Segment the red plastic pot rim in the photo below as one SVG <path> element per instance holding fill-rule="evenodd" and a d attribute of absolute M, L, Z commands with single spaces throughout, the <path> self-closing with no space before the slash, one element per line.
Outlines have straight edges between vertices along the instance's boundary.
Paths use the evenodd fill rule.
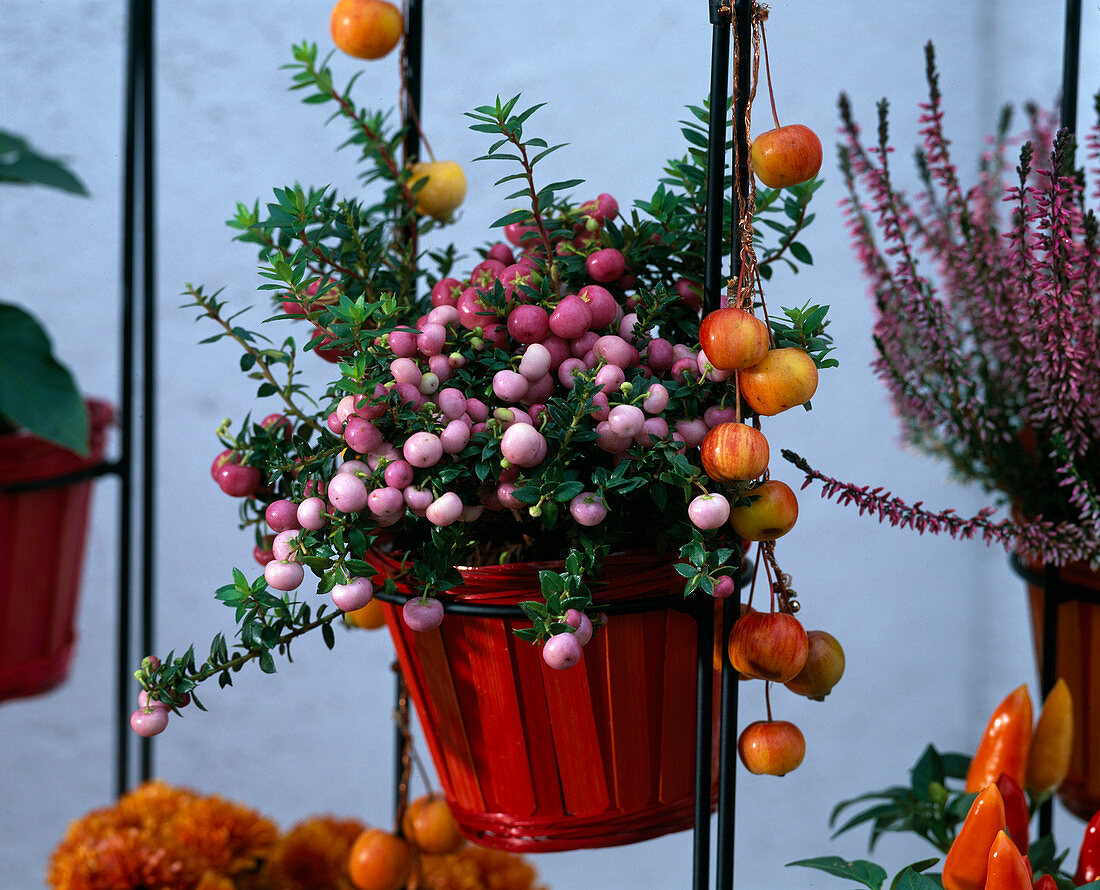
<path fill-rule="evenodd" d="M 114 422 L 115 410 L 107 401 L 89 398 L 86 402 L 89 414 L 89 454 L 84 457 L 25 432 L 18 432 L 0 436 L 0 485 L 41 480 L 77 472 L 95 465 L 102 461 L 106 443 L 106 429 Z"/>
<path fill-rule="evenodd" d="M 465 584 L 447 593 L 446 600 L 462 603 L 492 602 L 498 604 L 515 604 L 531 598 L 539 589 L 539 571 L 561 571 L 565 560 L 554 561 L 524 562 L 478 567 L 459 567 Z M 667 595 L 671 583 L 680 578 L 673 568 L 674 561 L 646 550 L 610 554 L 604 561 L 601 574 L 594 591 L 600 601 L 610 601 Z M 397 556 L 374 551 L 368 554 L 368 561 L 385 574 L 393 574 L 401 567 L 401 560 Z M 414 586 L 399 582 L 398 590 L 406 594 L 415 593 Z"/>

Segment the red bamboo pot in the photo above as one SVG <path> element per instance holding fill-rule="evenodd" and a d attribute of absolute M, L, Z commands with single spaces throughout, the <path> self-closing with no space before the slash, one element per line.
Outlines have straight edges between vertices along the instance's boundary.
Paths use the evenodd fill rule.
<path fill-rule="evenodd" d="M 438 630 L 417 633 L 404 626 L 398 606 L 384 604 L 387 624 L 443 790 L 464 834 L 481 845 L 514 851 L 546 852 L 632 843 L 693 827 L 696 696 L 696 622 L 688 613 L 669 608 L 616 616 L 586 645 L 580 664 L 561 672 L 545 666 L 539 648 L 519 639 L 512 632 L 530 621 L 447 614 Z M 608 557 L 595 597 L 599 605 L 682 595 L 683 579 L 668 562 L 643 552 Z M 539 598 L 538 570 L 562 568 L 561 563 L 522 563 L 461 570 L 465 583 L 447 598 L 457 602 L 508 605 Z M 718 773 L 719 700 L 716 671 L 712 723 L 712 798 Z M 392 575 L 399 565 L 392 557 L 373 554 L 370 559 L 382 572 Z M 716 601 L 716 653 L 720 651 L 720 601 Z M 415 592 L 401 583 L 397 590 L 406 596 Z"/>
<path fill-rule="evenodd" d="M 1064 678 L 1071 692 L 1074 715 L 1074 736 L 1071 763 L 1066 777 L 1057 794 L 1068 810 L 1086 821 L 1100 809 L 1100 574 L 1082 563 L 1073 563 L 1058 569 L 1061 584 L 1079 587 L 1085 598 L 1065 600 L 1058 605 L 1057 621 L 1055 678 Z M 1039 666 L 1043 664 L 1044 587 L 1029 583 L 1028 589 L 1035 648 Z M 1042 578 L 1043 566 L 1031 562 L 1027 568 Z"/>
<path fill-rule="evenodd" d="M 76 639 L 75 624 L 92 487 L 91 479 L 73 483 L 10 493 L 0 493 L 0 701 L 42 693 L 62 683 L 67 677 Z M 102 462 L 106 440 L 106 430 L 113 418 L 113 409 L 105 402 L 89 401 L 90 450 L 86 458 L 23 432 L 0 436 L 0 487 L 55 479 L 88 469 Z"/>

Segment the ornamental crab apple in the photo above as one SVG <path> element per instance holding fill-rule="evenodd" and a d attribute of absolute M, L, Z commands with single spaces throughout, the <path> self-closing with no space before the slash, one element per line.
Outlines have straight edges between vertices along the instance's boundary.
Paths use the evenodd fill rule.
<path fill-rule="evenodd" d="M 805 738 L 797 726 L 789 721 L 755 721 L 744 728 L 738 739 L 738 754 L 745 767 L 754 774 L 782 776 L 795 769 L 802 763 L 805 755 Z"/>
<path fill-rule="evenodd" d="M 750 154 L 751 163 L 756 176 L 769 188 L 782 188 L 804 183 L 814 178 L 820 170 L 823 156 L 820 140 L 810 128 L 800 124 L 794 124 L 779 127 L 759 134 L 752 142 Z"/>
<path fill-rule="evenodd" d="M 410 187 L 414 189 L 421 185 L 415 195 L 416 209 L 419 214 L 442 220 L 449 219 L 461 204 L 466 196 L 467 183 L 465 175 L 460 165 L 454 161 L 441 161 L 417 162 L 411 165 L 411 174 Z"/>
<path fill-rule="evenodd" d="M 378 59 L 388 54 L 397 44 L 404 32 L 404 20 L 399 8 L 386 0 L 339 0 L 333 8 L 330 19 L 330 31 L 336 46 L 349 55 L 368 60 Z"/>

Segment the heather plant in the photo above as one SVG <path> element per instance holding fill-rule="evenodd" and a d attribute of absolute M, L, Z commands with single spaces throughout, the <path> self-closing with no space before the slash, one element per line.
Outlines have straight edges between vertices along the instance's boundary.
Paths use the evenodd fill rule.
<path fill-rule="evenodd" d="M 909 505 L 889 492 L 840 482 L 816 470 L 799 455 L 786 455 L 808 474 L 806 483 L 821 482 L 823 496 L 851 504 L 893 525 L 998 542 L 1026 556 L 1061 565 L 1074 560 L 1100 564 L 1100 263 L 1095 202 L 1100 197 L 1100 129 L 1094 126 L 1085 139 L 1093 187 L 1077 164 L 1075 135 L 1064 129 L 1055 133 L 1042 113 L 1032 108 L 1016 166 L 1009 165 L 1011 114 L 1007 110 L 981 162 L 978 183 L 966 189 L 950 155 L 933 47 L 925 47 L 929 99 L 920 106 L 921 147 L 915 155 L 923 189 L 912 198 L 894 182 L 886 99 L 878 104 L 877 142 L 866 143 L 845 95 L 841 97 L 840 167 L 848 193 L 843 205 L 853 244 L 875 300 L 874 369 L 887 387 L 901 422 L 903 438 L 927 453 L 946 459 L 959 477 L 976 482 L 1013 508 L 1013 517 L 996 520 L 993 506 L 970 518 Z"/>

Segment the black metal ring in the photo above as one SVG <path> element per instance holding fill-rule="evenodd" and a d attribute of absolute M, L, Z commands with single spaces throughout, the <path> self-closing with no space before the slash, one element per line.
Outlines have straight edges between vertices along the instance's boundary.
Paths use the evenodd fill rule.
<path fill-rule="evenodd" d="M 43 479 L 17 482 L 7 485 L 0 485 L 0 494 L 16 494 L 28 491 L 43 490 L 61 487 L 101 476 L 120 472 L 121 465 L 120 461 L 104 461 L 74 472 L 62 475 Z"/>

